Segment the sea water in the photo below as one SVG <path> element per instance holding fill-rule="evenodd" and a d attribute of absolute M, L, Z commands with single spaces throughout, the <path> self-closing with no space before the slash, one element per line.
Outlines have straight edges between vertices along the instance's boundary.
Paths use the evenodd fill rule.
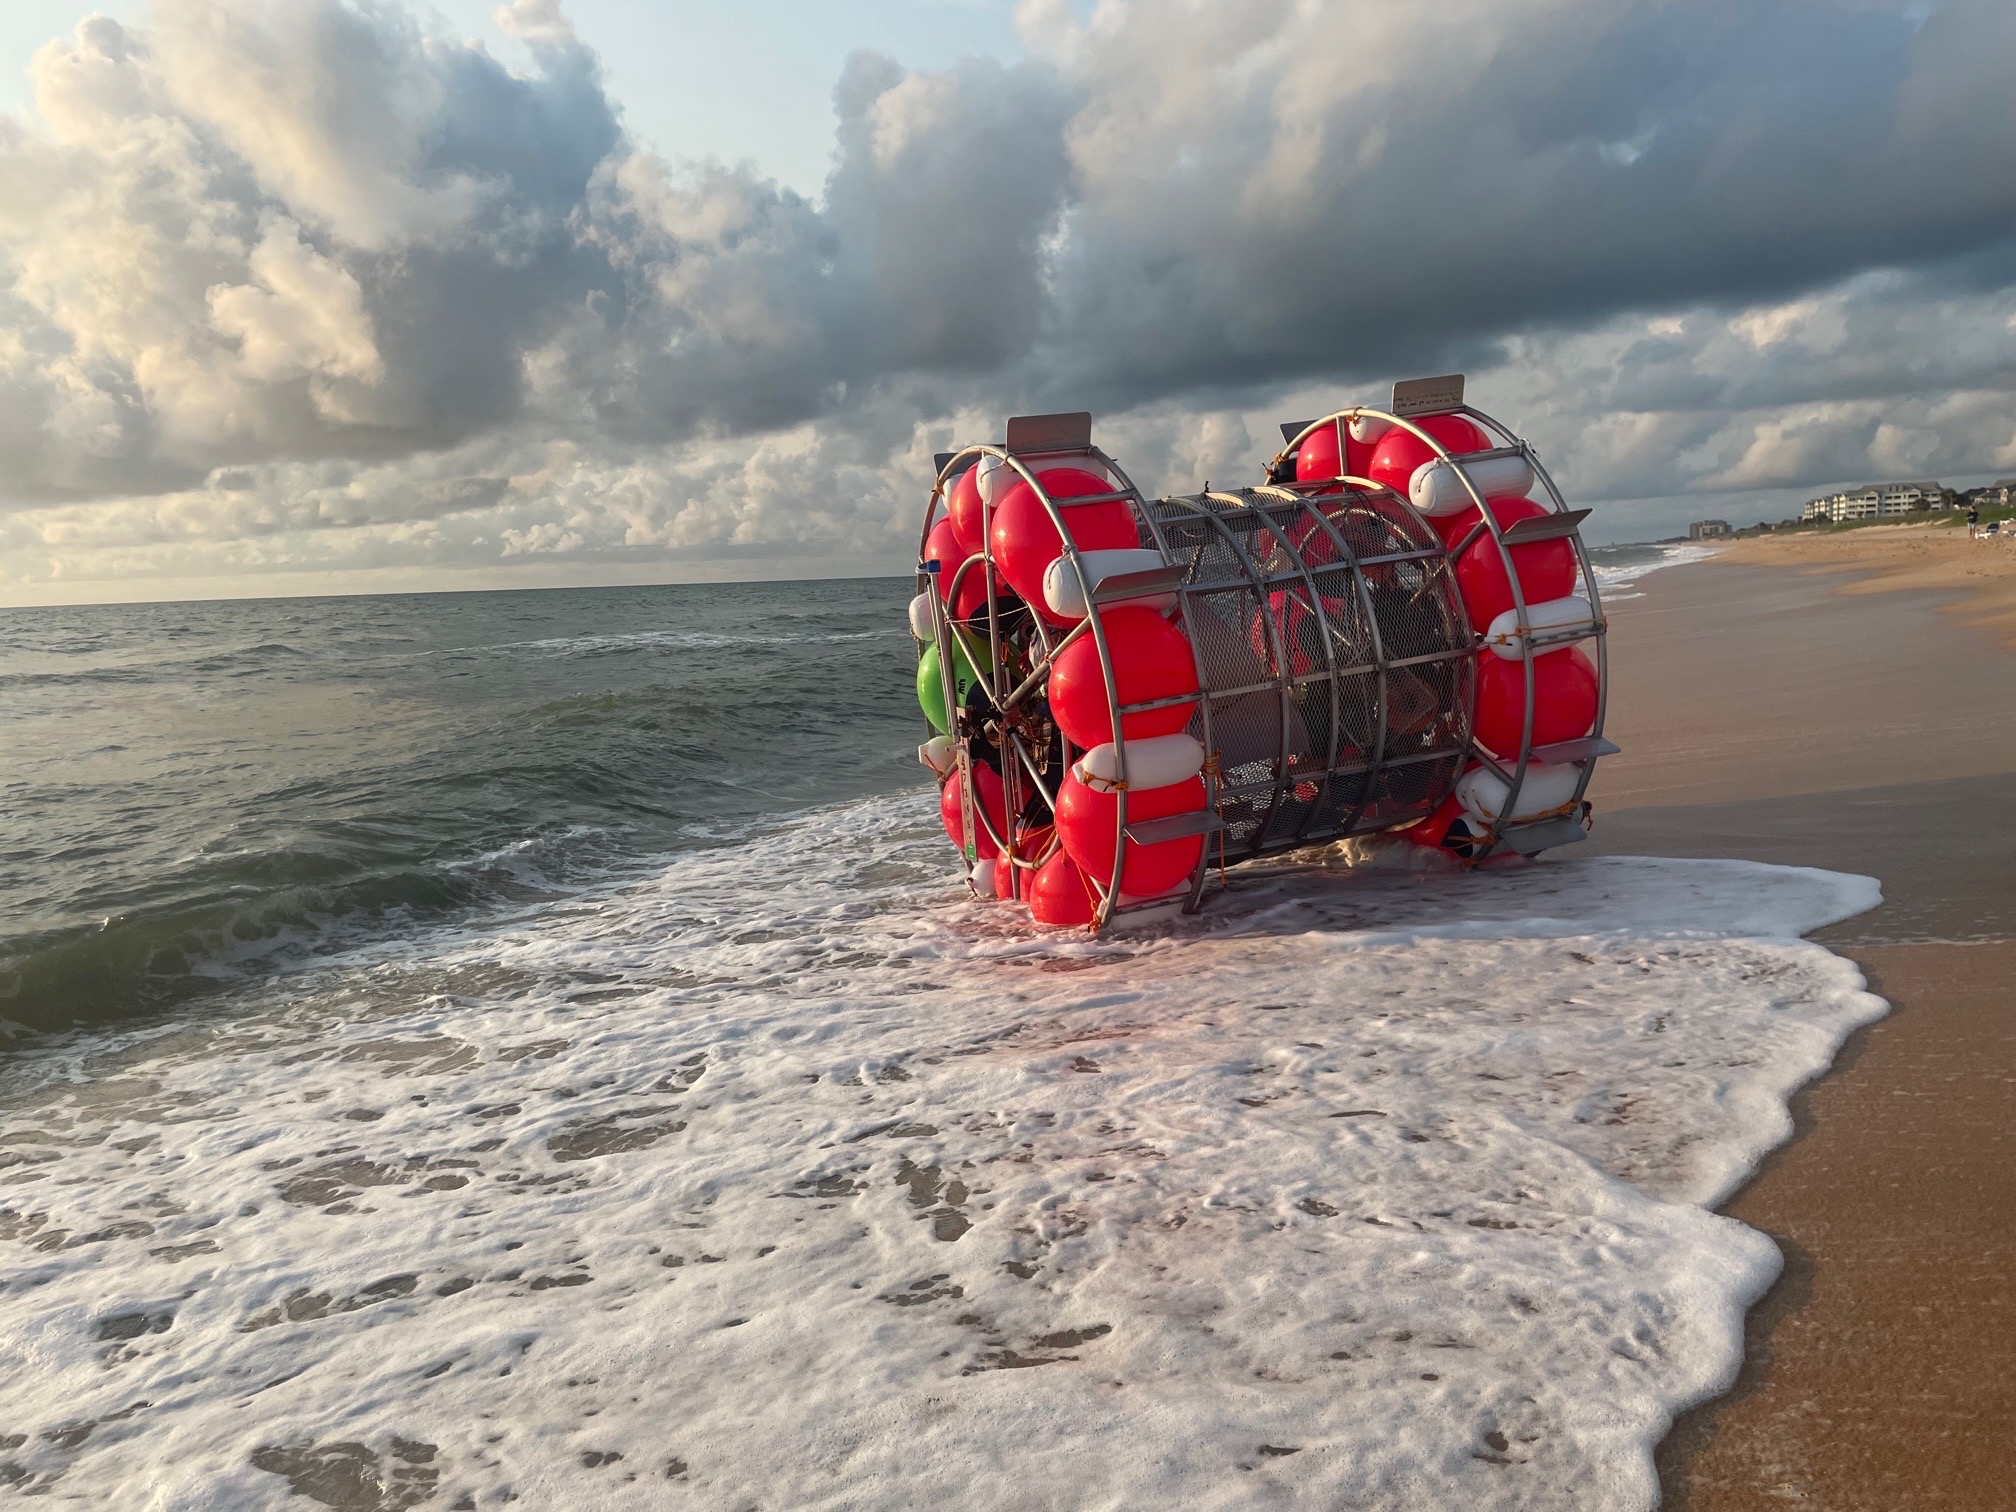
<path fill-rule="evenodd" d="M 1710 1209 L 1791 1129 L 1784 1101 L 1879 1004 L 1849 965 L 1798 936 L 1876 901 L 1866 879 L 1738 863 L 1557 857 L 1499 873 L 1424 875 L 1325 855 L 1243 869 L 1203 913 L 1107 936 L 1046 933 L 962 894 L 925 779 L 913 774 L 902 582 L 20 613 L 7 617 L 8 816 L 11 1042 L 0 1070 L 0 1484 L 65 1505 L 177 1508 L 350 1507 L 1650 1507 L 1652 1447 L 1676 1411 L 1734 1378 L 1744 1310 L 1779 1269 L 1770 1241 Z M 135 941 L 107 965 L 91 940 Z"/>
<path fill-rule="evenodd" d="M 1589 555 L 1605 604 L 1641 597 L 1636 585 L 1645 576 L 1663 568 L 1705 560 L 1716 555 L 1719 548 L 1711 545 L 1677 542 L 1629 543 L 1589 548 Z"/>

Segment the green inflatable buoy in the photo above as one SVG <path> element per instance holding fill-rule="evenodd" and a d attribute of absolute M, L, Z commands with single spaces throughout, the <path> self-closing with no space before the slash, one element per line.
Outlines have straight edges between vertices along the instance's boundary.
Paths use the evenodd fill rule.
<path fill-rule="evenodd" d="M 948 733 L 939 651 L 936 644 L 929 644 L 918 664 L 916 686 L 919 702 L 931 726 L 941 734 Z M 956 629 L 950 633 L 954 650 L 956 700 L 962 706 L 973 685 L 991 668 L 991 655 L 988 647 Z"/>

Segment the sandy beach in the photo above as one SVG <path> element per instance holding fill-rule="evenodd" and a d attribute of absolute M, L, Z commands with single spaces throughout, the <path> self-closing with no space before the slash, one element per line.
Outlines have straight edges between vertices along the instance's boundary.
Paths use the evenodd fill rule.
<path fill-rule="evenodd" d="M 2016 542 L 1969 542 L 1963 530 L 1919 527 L 1742 541 L 1713 561 L 1656 573 L 1613 608 L 1613 736 L 1625 750 L 1598 777 L 1596 848 L 1609 853 L 1725 856 L 1860 872 L 1882 880 L 1885 904 L 1816 937 L 1855 960 L 1894 1011 L 1850 1040 L 1832 1071 L 1795 1100 L 1798 1133 L 1723 1210 L 1772 1235 L 1787 1258 L 1784 1276 L 1750 1315 L 1744 1370 L 1733 1392 L 1682 1417 L 1658 1455 L 1667 1505 L 1701 1512 L 1808 1505 L 1837 1511 L 2007 1507 L 2016 1455 L 2007 1425 L 2016 1406 L 2016 1243 L 2006 1223 L 2016 1189 L 2016 709 Z"/>
<path fill-rule="evenodd" d="M 1959 620 L 1998 636 L 2005 644 L 2016 648 L 2016 531 L 1971 539 L 1957 515 L 1942 515 L 1934 521 L 1821 533 L 1800 532 L 1747 538 L 1730 543 L 1718 560 L 1731 565 L 1787 566 L 1825 571 L 1847 567 L 1869 574 L 1859 582 L 1843 585 L 1842 591 L 1879 593 L 1913 588 L 1956 595 L 1945 606 Z"/>

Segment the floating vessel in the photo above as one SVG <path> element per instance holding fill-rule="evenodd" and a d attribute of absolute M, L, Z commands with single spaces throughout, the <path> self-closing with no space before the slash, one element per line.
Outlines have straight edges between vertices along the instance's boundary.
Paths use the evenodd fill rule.
<path fill-rule="evenodd" d="M 1175 905 L 1194 910 L 1234 863 L 1348 837 L 1393 831 L 1469 866 L 1506 853 L 1530 855 L 1584 838 L 1594 762 L 1617 748 L 1602 737 L 1608 669 L 1600 591 L 1572 511 L 1526 441 L 1464 401 L 1461 375 L 1396 383 L 1390 409 L 1355 408 L 1282 428 L 1284 443 L 1259 486 L 1148 500 L 1095 444 L 1089 413 L 1014 417 L 1003 440 L 941 455 L 920 538 L 918 591 L 908 616 L 919 650 L 918 693 L 932 735 L 918 755 L 941 781 L 941 814 L 977 896 L 1025 901 L 1039 923 L 1102 927 L 1122 912 Z"/>

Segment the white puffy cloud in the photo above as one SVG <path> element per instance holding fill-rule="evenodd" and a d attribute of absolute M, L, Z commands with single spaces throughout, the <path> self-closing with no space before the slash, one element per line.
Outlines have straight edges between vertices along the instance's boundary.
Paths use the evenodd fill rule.
<path fill-rule="evenodd" d="M 996 434 L 1011 410 L 1093 407 L 1104 442 L 1153 490 L 1248 481 L 1278 442 L 1274 424 L 1376 396 L 1390 377 L 1464 366 L 1476 397 L 1540 445 L 1558 477 L 1613 538 L 1663 532 L 1693 513 L 1778 512 L 1802 490 L 1880 473 L 1962 477 L 2015 467 L 2016 97 L 1997 76 L 2016 46 L 2016 11 L 2001 0 L 1709 0 L 1456 0 L 1431 8 L 1261 0 L 1024 0 L 1028 60 L 919 72 L 857 54 L 836 81 L 832 173 L 815 201 L 740 167 L 637 150 L 561 0 L 513 0 L 497 16 L 531 61 L 522 74 L 398 0 L 157 0 L 142 27 L 91 17 L 35 57 L 36 119 L 0 123 L 0 593 L 49 597 L 82 582 L 241 581 L 260 592 L 402 572 L 401 582 L 893 569 L 908 559 L 934 450 Z"/>

